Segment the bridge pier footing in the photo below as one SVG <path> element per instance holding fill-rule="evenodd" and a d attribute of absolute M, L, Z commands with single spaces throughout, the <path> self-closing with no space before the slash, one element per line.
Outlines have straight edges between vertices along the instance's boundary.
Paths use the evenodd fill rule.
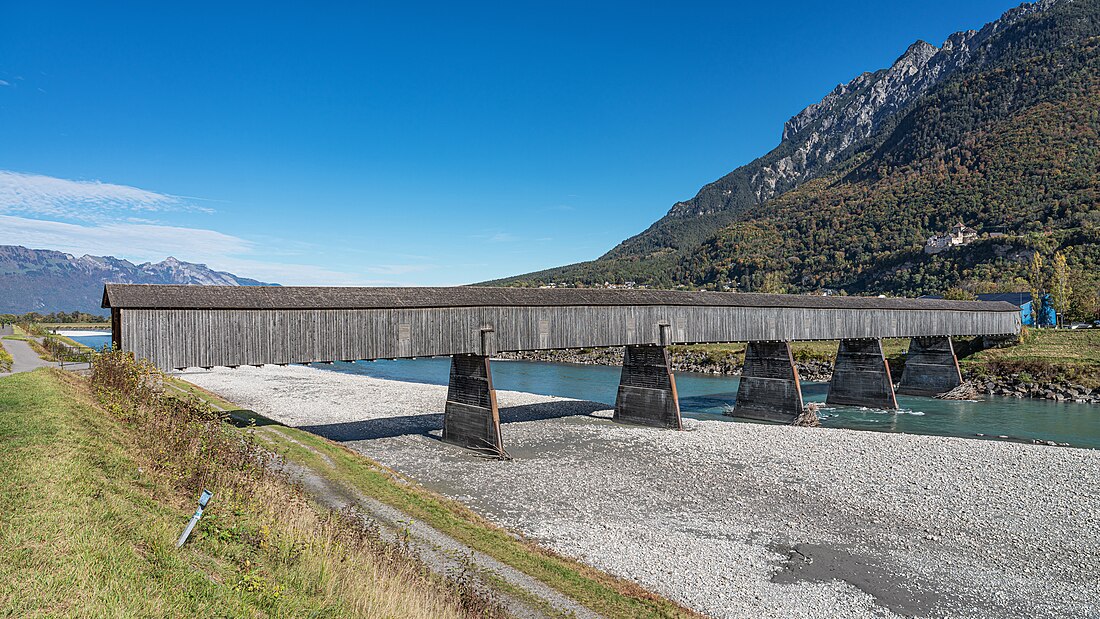
<path fill-rule="evenodd" d="M 804 410 L 800 381 L 788 342 L 772 342 L 756 341 L 747 343 L 744 363 L 733 414 L 738 417 L 776 422 L 793 423 L 799 419 Z"/>
<path fill-rule="evenodd" d="M 493 387 L 489 356 L 469 354 L 452 356 L 449 381 L 443 421 L 443 441 L 468 448 L 491 451 L 498 455 L 505 455 L 502 443 L 499 412 L 495 390 Z"/>
<path fill-rule="evenodd" d="M 949 391 L 962 383 L 961 374 L 950 336 L 912 338 L 906 358 L 906 363 L 897 392 L 908 395 L 932 396 Z"/>
<path fill-rule="evenodd" d="M 832 405 L 848 405 L 891 410 L 898 408 L 889 367 L 883 352 L 881 339 L 844 339 L 840 341 L 826 403 Z"/>
<path fill-rule="evenodd" d="M 619 388 L 617 394 L 614 416 L 614 421 L 674 429 L 682 429 L 682 424 L 674 376 L 671 371 L 667 349 L 663 346 L 632 346 L 626 346 Z"/>

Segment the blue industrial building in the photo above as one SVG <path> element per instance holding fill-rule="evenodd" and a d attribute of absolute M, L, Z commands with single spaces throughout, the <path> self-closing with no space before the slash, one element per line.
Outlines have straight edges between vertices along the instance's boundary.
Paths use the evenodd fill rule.
<path fill-rule="evenodd" d="M 1021 312 L 1022 324 L 1026 326 L 1036 326 L 1036 318 L 1038 318 L 1038 326 L 1043 327 L 1056 325 L 1056 314 L 1051 302 L 1050 294 L 1044 295 L 1044 301 L 1042 313 L 1036 317 L 1033 311 L 1034 300 L 1030 292 L 1008 292 L 1006 293 L 991 293 L 974 295 L 978 301 L 1002 301 L 1011 303 L 1019 307 Z M 943 299 L 942 295 L 927 295 L 921 298 Z"/>

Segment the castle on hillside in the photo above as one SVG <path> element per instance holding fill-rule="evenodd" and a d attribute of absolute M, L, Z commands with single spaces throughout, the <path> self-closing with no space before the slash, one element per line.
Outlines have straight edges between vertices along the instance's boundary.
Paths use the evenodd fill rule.
<path fill-rule="evenodd" d="M 927 240 L 924 250 L 925 254 L 936 254 L 952 247 L 963 246 L 977 240 L 978 236 L 977 231 L 959 222 L 946 233 L 934 235 Z"/>

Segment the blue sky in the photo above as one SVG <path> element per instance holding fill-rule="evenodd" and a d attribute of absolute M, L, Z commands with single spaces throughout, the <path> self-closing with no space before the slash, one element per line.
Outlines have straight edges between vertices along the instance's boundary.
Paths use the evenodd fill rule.
<path fill-rule="evenodd" d="M 0 12 L 7 25 L 0 50 L 0 242 L 149 261 L 171 256 L 283 284 L 438 285 L 469 283 L 594 258 L 663 215 L 674 202 L 692 197 L 700 187 L 776 146 L 785 120 L 861 72 L 886 67 L 917 38 L 939 45 L 953 31 L 979 27 L 1018 3 L 1001 1 L 792 2 L 560 3 L 331 4 L 223 3 L 7 3 Z"/>

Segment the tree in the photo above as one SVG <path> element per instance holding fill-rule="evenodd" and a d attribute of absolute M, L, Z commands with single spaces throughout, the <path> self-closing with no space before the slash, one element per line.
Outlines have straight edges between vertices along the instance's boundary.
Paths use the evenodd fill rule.
<path fill-rule="evenodd" d="M 1074 270 L 1071 279 L 1072 289 L 1070 293 L 1070 307 L 1069 316 L 1071 320 L 1090 322 L 1100 319 L 1100 280 L 1083 273 L 1079 270 Z"/>
<path fill-rule="evenodd" d="M 1036 327 L 1040 326 L 1041 321 L 1044 314 L 1045 296 L 1045 287 L 1042 258 L 1038 250 L 1034 250 L 1029 265 L 1029 282 L 1031 289 L 1032 303 L 1031 307 L 1033 323 Z"/>
<path fill-rule="evenodd" d="M 1056 252 L 1053 261 L 1053 272 L 1051 282 L 1051 298 L 1052 304 L 1055 310 L 1060 317 L 1064 317 L 1068 313 L 1070 306 L 1070 300 L 1072 292 L 1069 282 L 1069 272 L 1064 254 L 1060 252 Z"/>
<path fill-rule="evenodd" d="M 786 282 L 782 272 L 778 271 L 768 271 L 763 278 L 763 282 L 756 291 L 769 294 L 782 294 L 787 292 Z"/>
<path fill-rule="evenodd" d="M 953 287 L 946 290 L 943 294 L 943 298 L 949 300 L 953 300 L 972 301 L 977 300 L 977 296 L 969 291 L 959 287 Z"/>

